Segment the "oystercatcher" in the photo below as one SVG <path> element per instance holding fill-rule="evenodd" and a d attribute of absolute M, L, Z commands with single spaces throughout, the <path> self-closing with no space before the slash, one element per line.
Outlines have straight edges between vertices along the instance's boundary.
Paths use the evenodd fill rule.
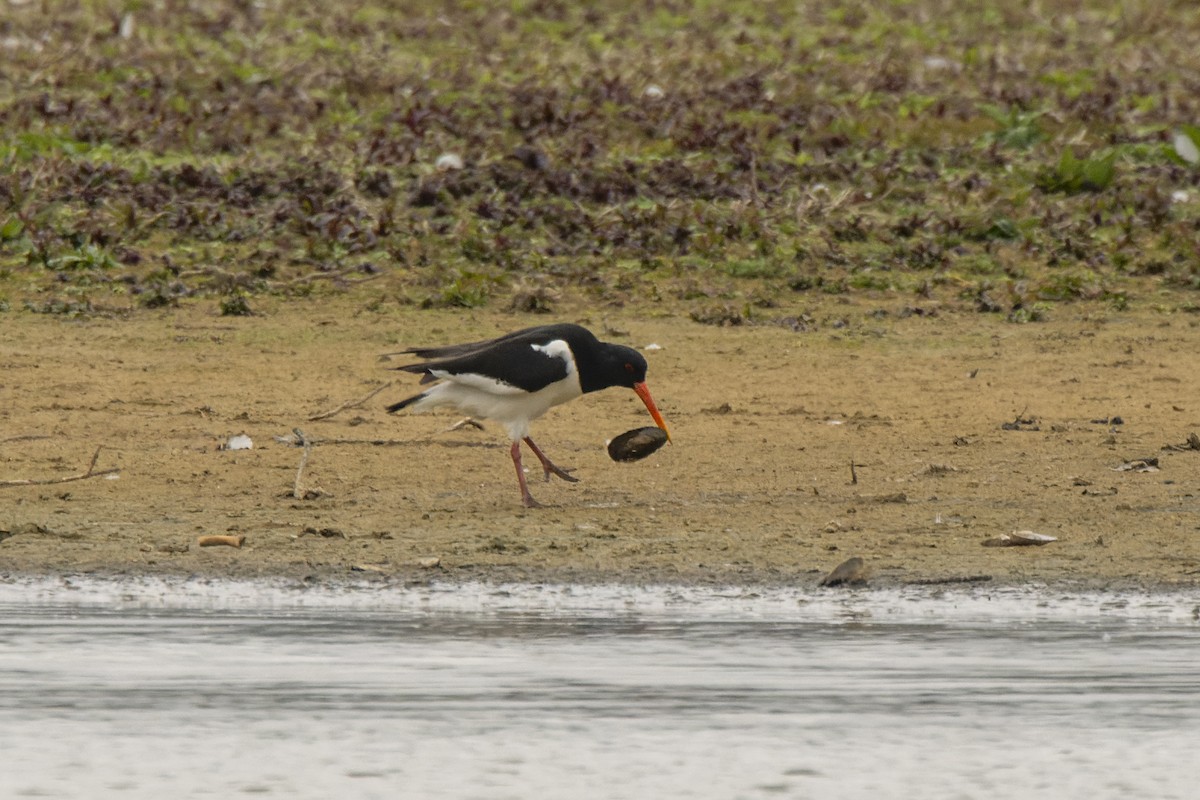
<path fill-rule="evenodd" d="M 552 407 L 591 392 L 618 386 L 632 388 L 644 403 L 655 423 L 666 432 L 666 425 L 646 386 L 647 361 L 635 349 L 600 341 L 588 330 L 575 324 L 554 324 L 523 329 L 491 340 L 439 347 L 413 348 L 402 351 L 427 361 L 393 368 L 422 375 L 421 384 L 441 381 L 427 390 L 387 407 L 391 413 L 410 407 L 417 410 L 449 406 L 473 417 L 492 419 L 504 425 L 511 440 L 511 457 L 515 466 L 524 505 L 531 508 L 541 506 L 529 492 L 521 461 L 520 444 L 523 440 L 542 464 L 546 482 L 552 474 L 572 483 L 578 480 L 567 470 L 554 465 L 529 436 L 530 423 Z"/>

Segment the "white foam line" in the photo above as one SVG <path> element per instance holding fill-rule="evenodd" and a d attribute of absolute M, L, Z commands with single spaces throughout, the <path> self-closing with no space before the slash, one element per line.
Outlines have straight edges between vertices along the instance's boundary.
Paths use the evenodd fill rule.
<path fill-rule="evenodd" d="M 1200 631 L 1200 592 L 1068 591 L 1043 587 L 915 587 L 842 591 L 806 588 L 771 588 L 592 585 L 441 583 L 413 586 L 372 581 L 313 584 L 278 579 L 255 581 L 146 577 L 115 579 L 73 576 L 68 578 L 22 578 L 0 583 L 0 606 L 131 609 L 165 609 L 267 614 L 273 610 L 348 611 L 391 613 L 537 614 L 588 617 L 629 615 L 688 621 L 754 621 L 873 624 L 1132 622 L 1196 626 Z"/>

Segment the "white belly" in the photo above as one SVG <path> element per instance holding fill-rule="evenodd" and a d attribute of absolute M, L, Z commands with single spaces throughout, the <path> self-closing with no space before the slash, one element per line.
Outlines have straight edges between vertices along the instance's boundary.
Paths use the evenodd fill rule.
<path fill-rule="evenodd" d="M 425 397 L 410 406 L 414 411 L 441 407 L 452 407 L 472 417 L 493 420 L 503 425 L 512 440 L 519 440 L 529 435 L 529 423 L 541 416 L 554 406 L 579 397 L 582 393 L 577 374 L 573 370 L 563 379 L 531 394 L 501 384 L 483 385 L 484 381 L 475 376 L 471 382 L 460 381 L 458 376 L 448 376 L 444 382 L 426 391 Z"/>

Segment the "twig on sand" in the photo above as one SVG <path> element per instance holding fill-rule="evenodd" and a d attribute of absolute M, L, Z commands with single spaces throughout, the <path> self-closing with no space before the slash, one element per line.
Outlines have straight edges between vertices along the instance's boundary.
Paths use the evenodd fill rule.
<path fill-rule="evenodd" d="M 299 429 L 293 429 L 293 433 L 283 436 L 273 436 L 274 440 L 284 445 L 300 447 L 307 446 L 346 445 L 399 446 L 410 446 L 423 443 L 419 441 L 395 439 L 373 439 L 342 437 L 325 438 L 304 436 L 303 438 L 299 438 L 296 432 Z"/>
<path fill-rule="evenodd" d="M 450 447 L 491 447 L 496 445 L 484 442 L 448 440 L 361 438 L 343 437 L 321 438 L 304 434 L 302 439 L 297 433 L 297 428 L 293 432 L 283 436 L 272 436 L 275 441 L 286 446 L 303 447 L 346 445 L 380 446 L 385 447 L 399 447 L 424 446 L 432 444 Z M 479 424 L 473 422 L 465 424 Z"/>
<path fill-rule="evenodd" d="M 0 445 L 8 444 L 13 442 L 41 440 L 51 438 L 49 435 L 43 434 L 22 434 L 18 435 L 12 436 L 0 439 Z"/>
<path fill-rule="evenodd" d="M 1186 442 L 1182 444 L 1168 444 L 1163 447 L 1164 450 L 1179 451 L 1200 450 L 1200 436 L 1193 432 L 1188 435 Z"/>
<path fill-rule="evenodd" d="M 44 479 L 13 479 L 0 481 L 0 487 L 53 485 L 120 473 L 120 468 L 114 468 L 102 470 L 96 470 L 96 466 L 102 447 L 97 447 L 86 472 L 58 478 Z"/>
<path fill-rule="evenodd" d="M 392 381 L 388 381 L 370 392 L 358 400 L 348 401 L 328 411 L 308 417 L 309 421 L 318 421 L 332 417 L 344 410 L 357 407 L 361 405 L 392 385 Z"/>
<path fill-rule="evenodd" d="M 301 486 L 302 478 L 311 452 L 312 444 L 306 437 L 301 429 L 295 428 L 293 431 L 298 440 L 297 443 L 303 447 L 303 452 L 296 475 L 292 492 L 294 499 L 300 500 L 307 499 L 307 492 L 301 492 Z"/>

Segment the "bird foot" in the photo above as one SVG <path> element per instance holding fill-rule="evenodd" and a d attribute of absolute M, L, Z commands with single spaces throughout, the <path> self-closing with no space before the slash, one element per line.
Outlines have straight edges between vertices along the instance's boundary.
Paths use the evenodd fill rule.
<path fill-rule="evenodd" d="M 545 482 L 549 482 L 552 474 L 568 482 L 579 482 L 580 479 L 570 474 L 576 470 L 569 468 L 561 468 L 548 461 L 543 464 Z"/>
<path fill-rule="evenodd" d="M 552 474 L 568 482 L 579 482 L 578 478 L 574 477 L 570 474 L 575 469 L 559 467 L 552 462 L 530 438 L 526 437 L 524 441 L 540 461 L 544 471 L 544 481 L 549 482 Z"/>

